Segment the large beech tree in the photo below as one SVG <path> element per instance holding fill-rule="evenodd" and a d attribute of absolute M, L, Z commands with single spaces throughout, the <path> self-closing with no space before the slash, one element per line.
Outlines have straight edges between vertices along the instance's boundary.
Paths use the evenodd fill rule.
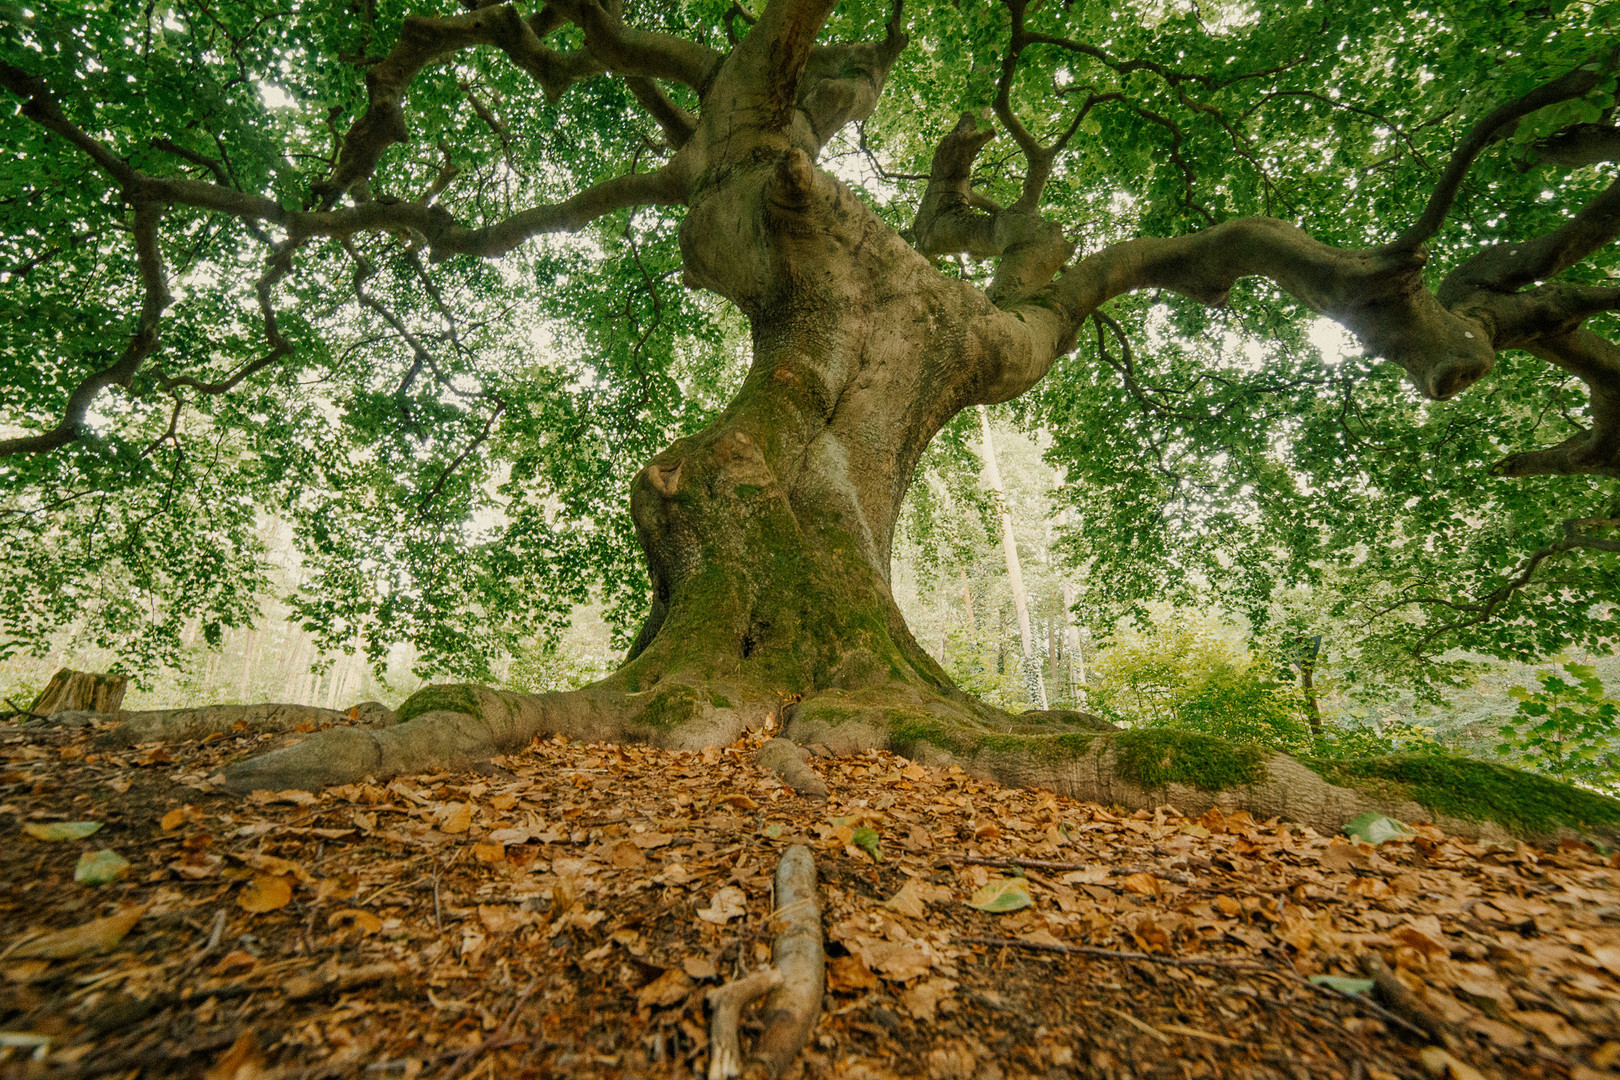
<path fill-rule="evenodd" d="M 1128 336 L 1117 315 L 1143 296 L 1262 311 L 1285 338 L 1310 311 L 1339 322 L 1429 399 L 1445 401 L 1490 375 L 1500 354 L 1523 354 L 1574 380 L 1548 399 L 1569 426 L 1557 445 L 1502 445 L 1500 476 L 1620 477 L 1620 350 L 1601 331 L 1620 294 L 1602 271 L 1620 224 L 1620 184 L 1611 184 L 1616 54 L 1600 5 L 1480 3 L 1425 10 L 1372 2 L 1235 6 L 965 0 L 923 6 L 818 0 L 621 6 L 593 0 L 522 4 L 169 2 L 126 8 L 6 5 L 1 82 L 13 108 L 4 132 L 21 158 L 7 184 L 7 362 L 44 376 L 6 389 L 17 430 L 0 444 L 9 483 L 37 485 L 24 517 L 83 514 L 86 475 L 151 492 L 152 514 L 119 519 L 137 595 L 184 549 L 214 568 L 185 578 L 217 625 L 240 599 L 252 556 L 209 541 L 252 512 L 227 491 L 210 498 L 208 454 L 283 490 L 281 509 L 328 543 L 314 570 L 337 638 L 379 637 L 341 598 L 377 593 L 376 618 L 429 607 L 468 644 L 513 613 L 556 617 L 530 594 L 578 595 L 568 559 L 613 535 L 573 536 L 558 474 L 676 432 L 629 481 L 630 515 L 650 580 L 650 609 L 620 671 L 581 691 L 527 697 L 463 684 L 418 692 L 388 728 L 339 728 L 232 768 L 238 787 L 310 785 L 462 761 L 549 732 L 692 747 L 735 739 L 746 727 L 779 722 L 793 739 L 847 749 L 878 745 L 1127 803 L 1179 778 L 1183 811 L 1234 785 L 1256 810 L 1334 821 L 1367 799 L 1281 756 L 1196 779 L 1073 714 L 1005 715 L 961 693 L 907 630 L 889 592 L 891 543 L 907 487 L 933 437 L 964 410 L 1025 395 L 1088 335 L 1135 391 Z M 1612 516 L 1585 513 L 1532 565 L 1577 550 L 1616 552 Z M 543 359 L 548 349 L 610 356 L 599 377 L 581 377 Z M 746 374 L 736 381 L 726 325 L 745 322 Z M 466 565 L 439 557 L 481 528 L 485 547 Z M 477 521 L 479 491 L 504 491 L 497 524 Z M 551 497 L 522 497 L 549 469 Z M 347 441 L 318 437 L 338 415 Z M 101 543 L 93 519 L 73 534 Z"/>

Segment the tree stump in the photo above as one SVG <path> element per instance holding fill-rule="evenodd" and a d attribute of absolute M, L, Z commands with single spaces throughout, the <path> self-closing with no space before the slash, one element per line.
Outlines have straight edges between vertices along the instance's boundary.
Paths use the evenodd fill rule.
<path fill-rule="evenodd" d="M 49 716 L 72 711 L 91 711 L 113 715 L 119 711 L 128 681 L 125 676 L 85 672 L 64 668 L 55 673 L 45 688 L 34 701 L 28 711 L 37 716 Z"/>

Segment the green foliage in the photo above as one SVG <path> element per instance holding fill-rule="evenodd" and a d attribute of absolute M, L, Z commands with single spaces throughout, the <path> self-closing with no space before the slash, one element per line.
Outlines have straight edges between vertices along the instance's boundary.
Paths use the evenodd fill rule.
<path fill-rule="evenodd" d="M 1197 611 L 1154 605 L 1144 626 L 1122 627 L 1094 662 L 1093 709 L 1131 727 L 1176 727 L 1234 741 L 1255 742 L 1285 750 L 1304 750 L 1309 744 L 1309 730 L 1301 715 L 1305 705 L 1297 692 L 1274 678 L 1275 667 L 1248 649 L 1243 632 L 1211 611 Z"/>
<path fill-rule="evenodd" d="M 1518 702 L 1518 719 L 1500 728 L 1501 741 L 1497 752 L 1530 768 L 1565 781 L 1576 781 L 1610 790 L 1620 787 L 1620 739 L 1617 735 L 1617 722 L 1620 718 L 1620 703 L 1608 695 L 1596 671 L 1589 665 L 1570 662 L 1563 665 L 1564 676 L 1550 669 L 1537 672 L 1538 689 L 1515 687 L 1508 691 Z"/>
<path fill-rule="evenodd" d="M 1440 739 L 1433 728 L 1397 720 L 1386 720 L 1376 725 L 1372 724 L 1345 722 L 1341 720 L 1326 726 L 1322 736 L 1311 741 L 1310 753 L 1318 758 L 1359 758 L 1393 755 L 1448 755 L 1454 753 L 1453 749 Z"/>

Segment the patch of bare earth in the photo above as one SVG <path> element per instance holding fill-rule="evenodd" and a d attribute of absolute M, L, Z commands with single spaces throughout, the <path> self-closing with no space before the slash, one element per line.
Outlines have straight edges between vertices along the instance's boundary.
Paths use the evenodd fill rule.
<path fill-rule="evenodd" d="M 275 741 L 253 736 L 98 753 L 89 733 L 0 727 L 0 1043 L 0 1072 L 9 1077 L 405 1078 L 702 1076 L 708 1067 L 703 992 L 769 960 L 772 871 L 788 845 L 809 843 L 819 868 L 830 964 L 822 1016 L 797 1067 L 808 1077 L 1308 1077 L 1537 1076 L 1595 1080 L 1620 1066 L 1620 860 L 1570 845 L 1556 852 L 1485 849 L 1422 827 L 1413 841 L 1358 846 L 1283 822 L 1110 811 L 1036 791 L 1011 790 L 885 754 L 810 762 L 832 790 L 827 802 L 799 797 L 754 764 L 754 743 L 699 754 L 547 741 L 473 771 L 239 800 L 215 793 L 209 778 L 223 762 Z M 1309 984 L 1308 975 L 1362 976 L 1366 954 L 1381 957 L 1410 998 L 1392 1008 Z M 1061 865 L 1024 871 L 1033 906 L 998 916 L 966 904 L 979 888 L 1018 871 L 974 862 L 1018 859 Z M 105 848 L 130 861 L 121 879 L 98 887 L 74 882 L 78 858 Z M 103 824 L 85 840 L 37 840 L 22 826 L 84 820 Z M 74 938 L 43 937 L 103 919 Z M 876 831 L 880 860 L 861 846 Z"/>

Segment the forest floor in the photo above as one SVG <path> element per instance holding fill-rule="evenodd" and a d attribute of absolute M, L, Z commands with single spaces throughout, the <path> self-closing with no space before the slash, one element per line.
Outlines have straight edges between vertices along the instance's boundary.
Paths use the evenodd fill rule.
<path fill-rule="evenodd" d="M 467 772 L 236 799 L 214 791 L 220 763 L 278 740 L 242 734 L 203 743 L 98 751 L 90 732 L 0 726 L 0 1076 L 405 1079 L 690 1076 L 708 1068 L 703 992 L 769 958 L 772 871 L 788 845 L 809 844 L 819 869 L 830 963 L 823 1015 L 800 1062 L 806 1077 L 1004 1080 L 1026 1077 L 1569 1077 L 1590 1080 L 1620 1071 L 1620 859 L 1570 844 L 1557 851 L 1483 848 L 1420 826 L 1414 839 L 1374 847 L 1240 814 L 1188 820 L 1169 808 L 1132 814 L 926 768 L 885 753 L 811 760 L 832 791 L 829 801 L 800 798 L 754 765 L 754 743 L 696 754 L 548 741 Z M 1392 1012 L 1307 981 L 1316 973 L 1357 977 L 1365 953 L 1380 954 L 1418 1003 Z M 972 861 L 1019 858 L 1075 865 L 1024 871 L 1033 907 L 996 915 L 968 906 L 975 891 L 1017 872 Z M 119 879 L 97 886 L 74 882 L 77 860 L 106 848 L 130 862 Z M 33 837 L 73 821 L 100 823 L 86 839 Z M 1415 1020 L 1441 1029 L 1444 1049 L 1406 1025 Z M 877 832 L 879 860 L 856 843 Z"/>

